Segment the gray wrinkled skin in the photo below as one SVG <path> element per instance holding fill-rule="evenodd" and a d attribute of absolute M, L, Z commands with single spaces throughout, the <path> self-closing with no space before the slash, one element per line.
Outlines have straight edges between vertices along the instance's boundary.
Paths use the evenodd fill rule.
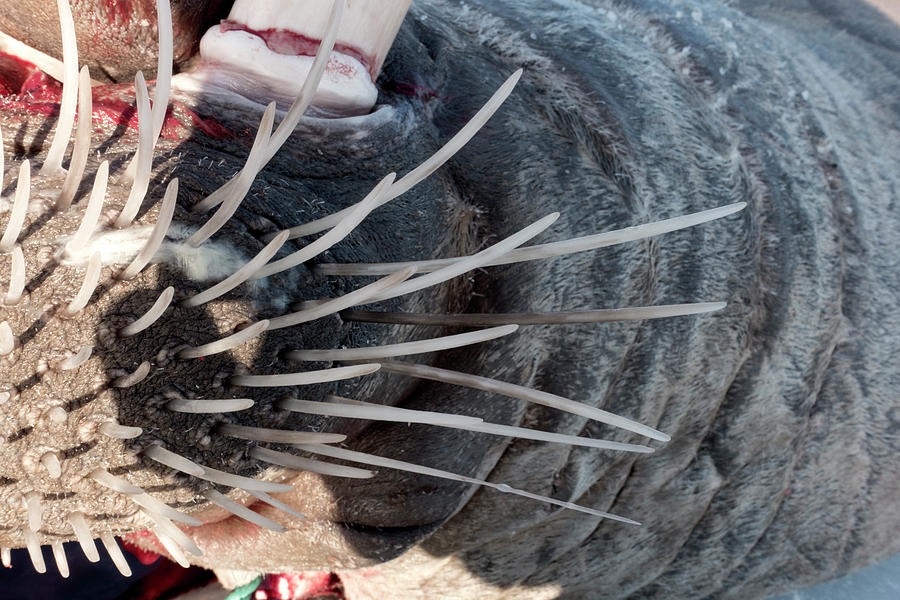
<path fill-rule="evenodd" d="M 415 426 L 327 423 L 331 430 L 352 433 L 349 447 L 480 477 L 635 518 L 644 526 L 631 527 L 489 491 L 383 470 L 366 482 L 301 478 L 298 494 L 310 521 L 249 551 L 236 545 L 199 563 L 223 571 L 335 570 L 348 597 L 549 598 L 761 597 L 837 576 L 900 550 L 897 387 L 900 339 L 892 335 L 900 289 L 896 260 L 900 74 L 898 29 L 869 8 L 830 2 L 748 3 L 646 2 L 619 3 L 433 2 L 412 7 L 381 81 L 411 83 L 439 94 L 425 99 L 384 92 L 394 112 L 356 122 L 302 124 L 290 147 L 261 176 L 226 237 L 234 242 L 323 215 L 356 201 L 384 172 L 408 170 L 459 128 L 511 71 L 522 65 L 526 72 L 512 97 L 472 144 L 428 182 L 379 211 L 323 261 L 392 260 L 468 253 L 557 209 L 564 215 L 537 243 L 643 223 L 744 200 L 750 204 L 739 216 L 645 241 L 549 261 L 482 270 L 437 292 L 416 294 L 393 305 L 408 310 L 493 312 L 538 311 L 728 300 L 727 309 L 710 315 L 640 323 L 525 328 L 511 338 L 426 358 L 433 364 L 536 387 L 642 421 L 673 436 L 652 455 L 640 457 Z M 459 389 L 381 375 L 336 388 L 343 395 L 580 435 L 635 442 L 634 436 L 564 413 Z M 200 132 L 170 149 L 158 170 L 182 178 L 188 204 L 232 173 L 247 149 L 239 143 L 210 140 Z M 337 325 L 337 330 L 305 329 L 284 344 L 313 347 L 385 343 L 437 334 L 424 328 Z M 297 299 L 350 290 L 350 284 L 301 272 L 290 288 Z M 263 373 L 288 369 L 268 359 L 255 365 Z M 295 415 L 284 426 L 300 430 L 311 421 Z M 197 169 L 201 157 L 233 168 Z M 242 115 L 252 131 L 258 116 Z"/>

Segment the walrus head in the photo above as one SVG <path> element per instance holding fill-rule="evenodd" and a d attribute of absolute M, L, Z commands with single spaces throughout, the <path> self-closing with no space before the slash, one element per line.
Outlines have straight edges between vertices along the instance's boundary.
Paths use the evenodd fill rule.
<path fill-rule="evenodd" d="M 336 2 L 294 100 L 272 99 L 257 125 L 238 120 L 260 112 L 258 85 L 227 85 L 234 73 L 208 57 L 184 76 L 169 113 L 173 43 L 168 2 L 159 2 L 160 61 L 153 102 L 140 72 L 133 87 L 92 87 L 88 68 L 78 73 L 74 27 L 67 0 L 60 0 L 64 81 L 55 136 L 45 145 L 47 119 L 35 120 L 37 100 L 0 102 L 9 168 L 0 218 L 0 412 L 4 429 L 0 451 L 0 547 L 27 548 L 37 571 L 46 569 L 41 548 L 48 544 L 61 574 L 68 573 L 63 542 L 77 540 L 90 560 L 96 560 L 98 536 L 123 572 L 128 570 L 112 536 L 132 534 L 131 540 L 183 563 L 261 572 L 359 567 L 392 558 L 420 540 L 457 511 L 478 485 L 629 524 L 636 522 L 564 496 L 517 489 L 499 481 L 484 481 L 500 448 L 488 436 L 515 437 L 621 452 L 650 453 L 652 447 L 627 439 L 631 433 L 664 443 L 668 436 L 633 419 L 519 384 L 530 380 L 527 356 L 492 370 L 505 350 L 501 339 L 528 325 L 552 325 L 688 315 L 720 309 L 722 302 L 550 313 L 474 314 L 471 307 L 492 307 L 491 295 L 507 293 L 459 276 L 484 268 L 558 256 L 645 238 L 732 214 L 745 206 L 739 203 L 621 230 L 519 248 L 552 226 L 559 215 L 548 208 L 525 226 L 489 243 L 479 233 L 479 215 L 437 182 L 423 181 L 474 136 L 512 92 L 521 72 L 506 74 L 493 95 L 452 138 L 419 164 L 389 164 L 401 155 L 428 156 L 437 143 L 413 118 L 428 112 L 390 96 L 372 112 L 353 92 L 350 107 L 325 103 L 318 110 L 334 118 L 302 119 L 327 68 L 343 71 L 327 60 L 338 37 L 343 2 Z M 510 426 L 522 418 L 524 403 L 535 403 L 622 429 L 609 441 Z M 462 346 L 490 343 L 491 359 L 462 372 L 429 365 L 471 364 Z M 112 113 L 117 105 L 119 130 L 96 136 L 91 115 Z M 220 166 L 236 145 L 246 150 L 234 177 Z M 201 100 L 223 108 L 215 123 L 196 116 Z M 79 119 L 68 169 L 62 167 L 77 104 Z M 379 46 L 360 73 L 376 73 L 386 47 Z M 262 26 L 215 27 L 252 37 Z M 395 356 L 426 354 L 424 364 L 395 361 Z M 136 141 L 124 126 L 132 116 L 139 127 Z M 434 425 L 462 432 L 435 438 Z M 508 398 L 490 406 L 483 401 L 488 392 Z M 136 106 L 114 104 L 134 95 Z"/>

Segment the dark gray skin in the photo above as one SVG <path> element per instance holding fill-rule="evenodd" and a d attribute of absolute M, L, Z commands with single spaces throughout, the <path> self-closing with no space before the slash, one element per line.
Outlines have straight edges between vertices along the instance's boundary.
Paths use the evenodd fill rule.
<path fill-rule="evenodd" d="M 511 338 L 426 358 L 432 364 L 540 388 L 639 420 L 673 436 L 652 455 L 639 457 L 418 426 L 325 422 L 273 413 L 270 403 L 291 390 L 256 397 L 260 409 L 235 419 L 301 430 L 312 424 L 352 434 L 347 446 L 500 482 L 641 520 L 639 529 L 464 485 L 383 470 L 365 482 L 300 476 L 293 502 L 311 519 L 291 522 L 292 532 L 224 543 L 197 563 L 222 571 L 335 570 L 349 598 L 424 597 L 723 597 L 761 597 L 831 578 L 900 550 L 897 387 L 900 340 L 890 334 L 900 289 L 893 249 L 900 227 L 894 204 L 898 187 L 900 32 L 871 8 L 826 2 L 731 5 L 632 2 L 628 9 L 568 4 L 523 8 L 516 1 L 414 5 L 382 74 L 383 100 L 397 111 L 361 144 L 345 135 L 374 126 L 375 118 L 343 124 L 304 123 L 287 149 L 263 172 L 226 237 L 234 243 L 261 246 L 251 238 L 349 206 L 389 170 L 405 173 L 457 130 L 514 68 L 526 70 L 512 97 L 470 146 L 427 182 L 378 211 L 322 261 L 385 261 L 469 253 L 557 209 L 564 215 L 538 242 L 629 226 L 740 201 L 750 204 L 739 216 L 658 238 L 560 259 L 485 270 L 390 305 L 392 309 L 447 312 L 519 312 L 728 300 L 728 308 L 712 315 L 639 323 L 525 328 Z M 456 388 L 379 375 L 334 387 L 343 395 L 417 408 L 476 415 L 490 421 L 623 441 L 637 437 L 560 412 Z M 187 207 L 238 168 L 249 141 L 211 139 L 199 131 L 171 146 L 158 165 L 161 183 L 173 167 L 185 190 L 179 201 Z M 284 372 L 309 366 L 276 363 L 280 348 L 370 345 L 439 335 L 435 329 L 333 324 L 272 336 L 258 356 L 238 357 L 255 372 Z M 299 270 L 300 279 L 276 281 L 302 300 L 345 292 L 357 285 Z M 155 435 L 194 459 L 218 466 L 216 453 L 186 444 L 164 430 Z M 226 127 L 255 129 L 258 115 L 218 112 Z M 140 411 L 120 398 L 121 422 L 149 427 Z M 437 93 L 420 97 L 392 93 L 399 81 Z M 134 137 L 111 141 L 107 155 L 122 157 Z M 140 311 L 114 295 L 115 314 Z M 206 156 L 224 167 L 202 171 L 195 165 Z M 41 145 L 27 127 L 21 148 Z M 184 367 L 179 378 L 206 376 L 194 367 Z M 251 474 L 256 466 L 243 461 L 232 467 Z M 198 543 L 218 535 L 196 531 Z M 228 451 L 248 445 L 226 440 Z"/>

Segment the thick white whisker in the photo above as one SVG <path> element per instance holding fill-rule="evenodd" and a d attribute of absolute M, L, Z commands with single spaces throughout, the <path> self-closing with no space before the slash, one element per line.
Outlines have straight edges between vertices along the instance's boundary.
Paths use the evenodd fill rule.
<path fill-rule="evenodd" d="M 230 424 L 220 424 L 217 428 L 217 433 L 239 439 L 262 442 L 283 443 L 304 443 L 323 444 L 338 443 L 345 440 L 346 436 L 342 434 L 309 432 L 262 428 Z"/>
<path fill-rule="evenodd" d="M 404 193 L 439 168 L 466 144 L 485 124 L 510 94 L 521 76 L 523 70 L 519 69 L 512 74 L 463 128 L 433 155 L 392 185 L 387 194 L 381 198 L 378 207 Z M 323 218 L 292 228 L 292 236 L 297 237 L 314 234 L 333 227 L 358 205 L 354 205 Z"/>
<path fill-rule="evenodd" d="M 270 139 L 275 110 L 275 102 L 271 102 L 267 107 L 263 115 L 255 138 L 245 164 L 237 176 L 236 182 L 223 197 L 221 207 L 186 241 L 190 246 L 197 247 L 214 234 L 231 218 L 243 200 L 250 188 L 263 163 L 263 155 Z"/>
<path fill-rule="evenodd" d="M 394 361 L 382 361 L 382 369 L 389 372 L 467 387 L 511 397 L 561 410 L 611 425 L 660 441 L 666 442 L 670 440 L 670 436 L 630 419 L 556 395 L 509 383 L 474 375 L 417 364 Z"/>
<path fill-rule="evenodd" d="M 104 160 L 100 165 L 95 176 L 91 192 L 85 212 L 76 232 L 65 246 L 65 254 L 71 255 L 85 248 L 90 238 L 96 229 L 103 205 L 107 189 L 109 168 L 108 161 Z"/>
<path fill-rule="evenodd" d="M 55 562 L 60 575 L 64 578 L 68 578 L 70 573 L 68 563 L 65 554 L 63 543 L 59 541 L 53 541 L 50 545 Z"/>
<path fill-rule="evenodd" d="M 21 299 L 24 292 L 25 282 L 25 266 L 24 255 L 21 247 L 16 246 L 11 255 L 11 270 L 9 286 L 7 294 L 0 300 L 0 304 L 10 306 L 16 305 Z"/>
<path fill-rule="evenodd" d="M 139 487 L 135 486 L 123 478 L 112 475 L 104 469 L 98 468 L 90 473 L 89 477 L 98 483 L 108 488 L 126 495 L 136 504 L 153 512 L 192 526 L 200 526 L 202 522 L 193 517 L 182 513 L 146 493 Z"/>
<path fill-rule="evenodd" d="M 115 223 L 115 227 L 122 228 L 129 226 L 133 221 L 143 202 L 150 182 L 153 157 L 153 136 L 149 95 L 142 72 L 138 71 L 135 75 L 135 88 L 138 119 L 138 146 L 137 153 L 133 160 L 137 162 L 136 171 L 129 196 Z"/>
<path fill-rule="evenodd" d="M 81 547 L 83 552 L 90 562 L 98 562 L 100 558 L 94 539 L 87 522 L 84 513 L 76 511 L 68 514 L 68 520 L 72 528 L 78 542 Z"/>
<path fill-rule="evenodd" d="M 151 149 L 155 146 L 161 133 L 166 115 L 171 87 L 174 47 L 174 35 L 170 4 L 168 0 L 157 0 L 158 46 L 157 77 L 151 111 L 152 130 Z M 133 180 L 136 174 L 138 158 L 138 153 L 132 159 L 126 171 L 126 177 Z"/>
<path fill-rule="evenodd" d="M 420 423 L 503 436 L 609 450 L 643 453 L 651 453 L 653 449 L 646 446 L 594 439 L 485 422 L 481 419 L 437 412 L 412 410 L 363 402 L 335 396 L 329 396 L 337 402 L 317 402 L 289 399 L 282 400 L 278 404 L 279 408 L 303 413 L 394 422 Z"/>
<path fill-rule="evenodd" d="M 415 268 L 408 268 L 389 275 L 363 287 L 337 298 L 325 301 L 313 307 L 270 319 L 269 330 L 273 330 L 291 326 L 321 318 L 338 312 L 349 307 L 364 304 L 373 296 L 407 279 L 415 273 Z"/>
<path fill-rule="evenodd" d="M 325 234 L 303 248 L 262 268 L 255 274 L 253 278 L 262 278 L 288 269 L 310 260 L 330 248 L 343 239 L 358 226 L 377 205 L 378 200 L 386 191 L 394 180 L 395 174 L 389 172 L 346 217 Z"/>
<path fill-rule="evenodd" d="M 72 154 L 68 171 L 59 196 L 56 203 L 56 209 L 60 211 L 65 210 L 70 207 L 82 179 L 86 165 L 90 147 L 92 123 L 92 92 L 90 74 L 87 65 L 80 70 L 78 89 L 78 117 Z"/>
<path fill-rule="evenodd" d="M 210 489 L 201 493 L 211 502 L 219 506 L 229 512 L 258 526 L 267 529 L 281 533 L 287 531 L 284 527 L 277 523 L 228 498 L 222 494 L 214 490 Z"/>
<path fill-rule="evenodd" d="M 180 529 L 170 520 L 163 516 L 143 508 L 140 510 L 146 515 L 155 523 L 159 530 L 176 542 L 179 546 L 196 556 L 201 556 L 204 554 L 191 538 Z"/>
<path fill-rule="evenodd" d="M 373 455 L 330 446 L 298 444 L 297 448 L 310 453 L 323 455 L 339 459 L 446 479 L 493 488 L 502 492 L 514 494 L 599 517 L 618 521 L 629 524 L 637 525 L 641 523 L 620 516 L 571 503 L 513 488 L 505 484 L 498 484 L 461 475 L 446 471 Z"/>
<path fill-rule="evenodd" d="M 170 536 L 163 532 L 159 526 L 149 528 L 164 548 L 174 562 L 178 564 L 183 568 L 190 568 L 190 563 L 180 546 Z"/>
<path fill-rule="evenodd" d="M 328 396 L 332 402 L 311 401 L 296 399 L 285 399 L 276 403 L 279 409 L 308 414 L 410 423 L 437 425 L 452 427 L 457 426 L 464 427 L 484 423 L 482 418 L 427 411 L 413 410 L 384 405 L 354 401 L 336 396 Z"/>
<path fill-rule="evenodd" d="M 176 355 L 182 359 L 188 359 L 204 357 L 216 354 L 230 350 L 253 339 L 263 333 L 267 328 L 269 323 L 266 319 L 253 324 L 238 332 L 209 343 L 194 347 L 181 350 Z"/>
<path fill-rule="evenodd" d="M 59 114 L 57 125 L 46 159 L 40 171 L 40 175 L 51 176 L 62 176 L 65 172 L 62 166 L 62 161 L 70 139 L 75 117 L 78 92 L 78 54 L 74 22 L 68 0 L 57 0 L 57 5 L 61 29 L 61 37 L 63 60 L 63 83 Z"/>
<path fill-rule="evenodd" d="M 160 446 L 149 446 L 143 450 L 143 455 L 159 463 L 171 468 L 191 475 L 198 476 L 203 474 L 203 468 L 188 459 L 180 455 Z"/>
<path fill-rule="evenodd" d="M 138 274 L 149 262 L 160 248 L 171 223 L 175 209 L 178 190 L 178 179 L 174 178 L 169 182 L 163 199 L 158 218 L 150 237 L 145 245 L 128 267 L 119 274 L 118 278 L 122 280 L 129 280 Z"/>
<path fill-rule="evenodd" d="M 49 451 L 42 454 L 40 458 L 41 463 L 47 471 L 49 476 L 52 478 L 57 479 L 61 476 L 61 463 L 58 456 L 55 452 Z"/>
<path fill-rule="evenodd" d="M 102 434 L 115 439 L 133 439 L 141 435 L 144 431 L 139 427 L 127 426 L 111 421 L 99 425 L 101 426 L 98 429 Z"/>
<path fill-rule="evenodd" d="M 269 492 L 275 493 L 292 491 L 293 487 L 287 484 L 258 480 L 231 473 L 220 471 L 207 466 L 202 466 L 203 473 L 199 478 L 210 482 L 234 488 L 240 489 L 249 493 L 256 492 L 264 493 Z"/>
<path fill-rule="evenodd" d="M 186 308 L 200 306 L 226 293 L 251 278 L 271 257 L 275 255 L 287 239 L 287 231 L 281 233 L 271 241 L 253 258 L 226 279 L 201 292 L 183 301 L 181 305 Z"/>
<path fill-rule="evenodd" d="M 100 537 L 101 541 L 114 564 L 119 572 L 126 577 L 130 577 L 132 572 L 126 560 L 113 535 L 108 532 L 101 532 Z"/>
<path fill-rule="evenodd" d="M 283 119 L 273 133 L 263 156 L 261 168 L 274 156 L 291 134 L 297 125 L 313 99 L 334 46 L 340 24 L 344 2 L 337 0 L 333 2 L 326 31 L 321 41 L 312 65 L 300 91 Z M 221 203 L 238 183 L 237 175 L 205 199 L 194 206 L 193 210 L 197 212 L 204 212 Z"/>
<path fill-rule="evenodd" d="M 597 309 L 554 312 L 510 313 L 493 314 L 487 313 L 439 314 L 346 310 L 340 312 L 341 319 L 345 321 L 390 324 L 406 324 L 454 327 L 488 327 L 514 323 L 521 326 L 532 325 L 596 323 L 655 319 L 706 313 L 720 310 L 727 306 L 725 302 L 696 303 L 612 309 Z"/>
<path fill-rule="evenodd" d="M 40 530 L 43 510 L 40 493 L 36 492 L 29 492 L 24 499 L 25 502 L 29 529 L 36 532 Z"/>
<path fill-rule="evenodd" d="M 19 167 L 15 196 L 10 217 L 3 235 L 0 239 L 0 253 L 5 254 L 13 250 L 25 220 L 29 200 L 31 183 L 30 166 L 30 161 L 25 159 Z"/>
<path fill-rule="evenodd" d="M 466 272 L 483 266 L 500 257 L 544 231 L 558 219 L 560 213 L 552 213 L 488 248 L 446 267 L 401 283 L 372 298 L 371 301 L 381 301 L 407 294 L 436 285 Z"/>
<path fill-rule="evenodd" d="M 257 387 L 277 387 L 315 384 L 348 379 L 369 374 L 376 371 L 381 367 L 376 363 L 371 363 L 319 370 L 285 374 L 233 376 L 230 380 L 231 384 L 236 386 Z"/>
<path fill-rule="evenodd" d="M 15 348 L 16 339 L 10 326 L 7 321 L 0 321 L 0 357 L 10 354 Z"/>
<path fill-rule="evenodd" d="M 42 554 L 42 550 L 35 532 L 28 529 L 24 529 L 23 534 L 29 556 L 36 572 L 41 573 L 46 573 L 46 565 Z"/>
<path fill-rule="evenodd" d="M 369 470 L 323 462 L 256 446 L 250 450 L 250 456 L 259 460 L 278 466 L 300 471 L 312 472 L 325 475 L 349 478 L 365 479 L 373 477 L 373 472 Z"/>
<path fill-rule="evenodd" d="M 746 206 L 745 201 L 721 207 L 651 223 L 593 235 L 516 249 L 482 266 L 494 266 L 539 259 L 550 258 L 624 243 L 652 237 L 718 219 L 738 212 Z M 316 266 L 316 271 L 323 275 L 378 275 L 395 271 L 408 266 L 416 266 L 419 271 L 425 273 L 445 268 L 465 258 L 451 258 L 422 261 L 414 261 L 399 263 L 345 264 L 323 263 Z"/>
<path fill-rule="evenodd" d="M 246 490 L 249 494 L 266 503 L 288 514 L 302 519 L 306 519 L 306 516 L 292 508 L 288 505 L 274 498 L 263 492 L 252 490 Z"/>
<path fill-rule="evenodd" d="M 371 360 L 389 357 L 433 352 L 480 343 L 508 335 L 518 330 L 518 325 L 504 325 L 504 326 L 424 340 L 372 347 L 323 350 L 318 349 L 306 350 L 294 350 L 286 353 L 286 357 L 291 360 L 302 361 L 336 361 Z"/>
<path fill-rule="evenodd" d="M 74 298 L 63 311 L 63 314 L 70 317 L 75 315 L 86 307 L 98 284 L 102 266 L 101 261 L 101 254 L 98 250 L 91 255 L 85 274 L 85 278 L 79 291 Z"/>
<path fill-rule="evenodd" d="M 144 380 L 149 374 L 151 369 L 151 365 L 148 361 L 144 361 L 132 373 L 117 378 L 110 383 L 110 386 L 116 388 L 126 388 L 137 384 Z"/>
<path fill-rule="evenodd" d="M 170 286 L 163 291 L 154 303 L 152 307 L 141 317 L 137 320 L 119 331 L 119 335 L 123 337 L 128 337 L 136 334 L 144 330 L 149 327 L 158 320 L 168 307 L 174 295 L 174 288 Z"/>
<path fill-rule="evenodd" d="M 254 405 L 253 399 L 205 399 L 201 400 L 193 399 L 174 399 L 169 401 L 166 405 L 167 409 L 177 412 L 199 414 L 216 414 L 234 412 L 240 411 L 248 409 Z"/>

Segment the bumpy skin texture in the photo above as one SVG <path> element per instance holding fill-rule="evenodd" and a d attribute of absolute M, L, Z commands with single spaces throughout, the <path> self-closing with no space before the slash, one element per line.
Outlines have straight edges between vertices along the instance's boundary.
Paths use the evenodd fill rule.
<path fill-rule="evenodd" d="M 730 305 L 715 315 L 643 323 L 529 328 L 508 339 L 428 358 L 430 363 L 537 387 L 639 420 L 673 435 L 654 455 L 639 457 L 404 425 L 332 424 L 353 434 L 349 447 L 474 475 L 639 519 L 638 529 L 491 492 L 383 470 L 364 482 L 300 477 L 295 502 L 311 519 L 287 534 L 223 542 L 199 562 L 212 568 L 246 570 L 336 569 L 350 598 L 417 597 L 756 598 L 836 576 L 899 550 L 898 390 L 900 341 L 889 333 L 900 285 L 892 249 L 900 229 L 896 212 L 900 39 L 896 28 L 862 5 L 850 10 L 827 1 L 719 6 L 707 2 L 546 3 L 530 8 L 513 1 L 414 5 L 385 68 L 383 87 L 399 82 L 439 94 L 413 97 L 384 93 L 395 111 L 352 122 L 302 125 L 289 148 L 261 175 L 228 238 L 292 225 L 344 207 L 389 169 L 403 172 L 456 130 L 512 69 L 526 67 L 516 93 L 474 142 L 428 183 L 382 209 L 324 260 L 395 260 L 466 252 L 559 208 L 565 216 L 538 242 L 618 228 L 746 199 L 749 208 L 737 217 L 642 242 L 551 261 L 485 270 L 441 290 L 397 302 L 406 309 L 493 312 L 590 308 L 723 299 Z M 444 386 L 379 375 L 358 384 L 336 386 L 343 395 L 480 416 L 487 420 L 625 441 L 632 436 L 560 412 Z M 178 145 L 159 168 L 180 177 L 190 194 L 214 188 L 230 169 L 198 170 L 196 164 L 236 164 L 240 143 L 212 140 L 199 133 Z M 337 334 L 303 334 L 294 344 L 364 345 L 425 337 L 425 328 L 343 327 Z M 320 292 L 348 285 L 302 272 L 300 281 Z M 295 416 L 289 426 L 299 429 L 310 423 Z M 371 132 L 360 142 L 351 132 Z"/>

